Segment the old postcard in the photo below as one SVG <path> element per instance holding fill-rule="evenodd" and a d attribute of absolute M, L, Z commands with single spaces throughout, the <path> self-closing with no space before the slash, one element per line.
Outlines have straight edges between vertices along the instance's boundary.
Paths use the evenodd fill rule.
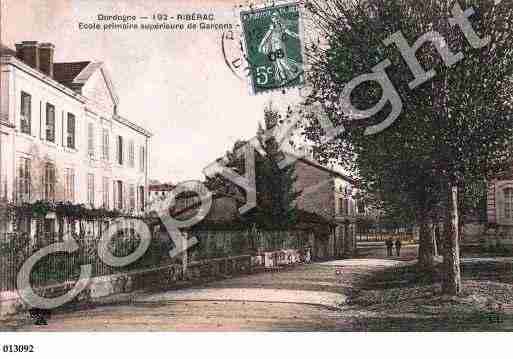
<path fill-rule="evenodd" d="M 10 339 L 9 333 L 60 332 L 309 332 L 499 332 L 513 330 L 513 4 L 506 0 L 286 0 L 280 1 L 212 0 L 0 0 L 0 332 L 0 354 L 43 353 L 35 340 Z"/>

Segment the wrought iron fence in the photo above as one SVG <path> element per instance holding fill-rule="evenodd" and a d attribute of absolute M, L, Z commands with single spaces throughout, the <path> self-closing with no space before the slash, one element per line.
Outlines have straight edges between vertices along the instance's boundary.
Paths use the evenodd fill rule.
<path fill-rule="evenodd" d="M 389 229 L 363 228 L 357 226 L 357 230 L 356 235 L 357 242 L 383 242 L 390 239 L 395 240 L 399 239 L 404 242 L 416 242 L 416 237 L 414 229 L 410 228 L 405 228 L 390 230 Z"/>
<path fill-rule="evenodd" d="M 285 249 L 305 249 L 309 244 L 309 240 L 311 231 L 307 230 L 261 230 L 253 229 L 246 230 L 224 229 L 197 229 L 190 232 L 190 235 L 195 237 L 198 241 L 197 245 L 191 248 L 191 252 L 193 259 L 199 259 L 218 258 L 228 256 L 249 254 L 259 251 L 273 251 Z"/>
<path fill-rule="evenodd" d="M 126 266 L 120 267 L 112 267 L 102 261 L 98 253 L 99 238 L 89 238 L 74 236 L 79 248 L 71 253 L 60 252 L 51 254 L 42 258 L 35 265 L 30 275 L 31 283 L 34 288 L 76 280 L 79 278 L 81 266 L 90 264 L 92 268 L 92 277 L 103 276 L 140 269 L 147 269 L 166 265 L 180 259 L 171 259 L 168 254 L 169 250 L 169 244 L 157 238 L 152 238 L 147 251 L 136 261 Z M 48 245 L 57 241 L 57 236 L 34 239 L 26 235 L 14 233 L 5 233 L 0 236 L 0 291 L 16 289 L 16 282 L 18 273 L 25 261 L 37 252 Z M 132 234 L 120 233 L 112 238 L 109 244 L 109 251 L 116 257 L 124 257 L 133 253 L 138 247 L 141 239 Z"/>

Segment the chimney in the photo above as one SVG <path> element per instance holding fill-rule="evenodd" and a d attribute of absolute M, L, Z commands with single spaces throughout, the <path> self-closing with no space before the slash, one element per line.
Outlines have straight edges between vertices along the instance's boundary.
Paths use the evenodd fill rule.
<path fill-rule="evenodd" d="M 23 41 L 22 43 L 16 44 L 16 56 L 21 60 L 31 67 L 39 70 L 40 65 L 39 48 L 37 41 Z"/>
<path fill-rule="evenodd" d="M 54 57 L 54 52 L 55 46 L 50 43 L 41 43 L 39 46 L 39 67 L 40 71 L 50 77 L 53 77 Z"/>

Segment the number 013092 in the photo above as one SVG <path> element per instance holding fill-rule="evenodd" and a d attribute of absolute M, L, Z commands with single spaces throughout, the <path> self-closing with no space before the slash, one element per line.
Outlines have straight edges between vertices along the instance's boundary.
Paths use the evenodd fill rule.
<path fill-rule="evenodd" d="M 34 352 L 34 345 L 28 344 L 3 344 L 2 347 L 2 352 L 7 353 L 15 353 L 30 352 Z"/>

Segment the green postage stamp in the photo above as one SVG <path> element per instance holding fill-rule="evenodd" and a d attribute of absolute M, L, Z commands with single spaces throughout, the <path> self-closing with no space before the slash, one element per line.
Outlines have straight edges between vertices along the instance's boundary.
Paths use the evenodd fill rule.
<path fill-rule="evenodd" d="M 271 90 L 277 90 L 304 85 L 303 54 L 303 45 L 300 32 L 301 30 L 299 4 L 290 3 L 241 12 L 241 20 L 247 60 L 251 69 L 250 77 L 253 93 L 256 94 Z"/>

